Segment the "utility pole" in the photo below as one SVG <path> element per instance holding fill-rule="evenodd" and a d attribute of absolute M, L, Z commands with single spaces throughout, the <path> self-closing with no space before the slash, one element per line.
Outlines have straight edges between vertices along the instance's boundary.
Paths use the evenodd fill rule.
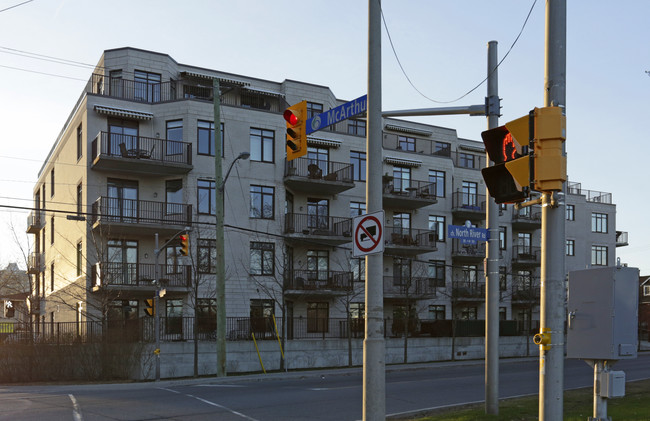
<path fill-rule="evenodd" d="M 155 380 L 160 382 L 160 332 L 159 295 L 158 291 L 160 287 L 160 277 L 159 256 L 160 252 L 159 245 L 159 237 L 158 233 L 155 233 L 155 245 L 154 254 L 155 264 L 154 271 L 155 281 L 154 279 L 155 287 L 155 293 L 153 298 L 154 320 L 155 358 Z"/>
<path fill-rule="evenodd" d="M 365 321 L 365 335 L 363 351 L 363 421 L 385 421 L 385 352 L 383 302 L 383 281 L 382 276 L 383 252 L 366 256 Z M 369 0 L 368 31 L 368 92 L 366 149 L 367 153 L 366 186 L 366 209 L 369 214 L 383 210 L 382 188 L 381 184 L 382 164 L 381 57 L 381 13 L 380 2 L 376 0 Z"/>
<path fill-rule="evenodd" d="M 559 420 L 563 419 L 564 331 L 564 321 L 566 316 L 565 263 L 565 217 L 564 196 L 567 186 L 563 184 L 562 191 L 555 193 L 544 192 L 542 198 L 542 235 L 540 325 L 542 333 L 547 332 L 550 336 L 550 344 L 540 347 L 539 376 L 539 421 Z M 546 31 L 544 107 L 556 106 L 565 111 L 566 101 L 566 0 L 548 0 L 546 4 Z"/>
<path fill-rule="evenodd" d="M 219 80 L 215 76 L 213 83 L 214 128 L 215 156 L 215 195 L 216 233 L 215 232 L 216 243 L 216 326 L 217 377 L 222 377 L 226 376 L 226 323 L 225 276 L 224 225 L 224 195 L 222 175 L 222 157 L 220 121 L 220 93 Z"/>
<path fill-rule="evenodd" d="M 485 349 L 485 410 L 486 414 L 498 415 L 499 409 L 498 399 L 499 395 L 499 285 L 500 278 L 499 269 L 499 236 L 498 217 L 499 205 L 490 196 L 489 192 L 485 191 L 488 199 L 487 214 L 487 222 L 489 234 L 489 239 L 487 243 L 486 266 L 486 311 L 485 320 L 486 326 Z M 488 130 L 498 127 L 499 109 L 498 84 L 498 76 L 497 67 L 498 63 L 497 48 L 498 43 L 491 40 L 488 44 L 488 59 L 487 100 L 489 105 L 486 111 L 487 115 Z M 489 155 L 486 154 L 486 166 L 490 163 Z"/>

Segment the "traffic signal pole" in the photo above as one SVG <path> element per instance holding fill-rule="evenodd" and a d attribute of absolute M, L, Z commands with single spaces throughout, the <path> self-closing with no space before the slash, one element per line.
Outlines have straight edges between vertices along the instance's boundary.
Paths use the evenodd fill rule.
<path fill-rule="evenodd" d="M 485 322 L 486 326 L 485 349 L 485 414 L 498 415 L 499 409 L 499 301 L 499 234 L 498 217 L 499 205 L 490 197 L 487 208 L 487 226 L 489 233 L 489 239 L 487 243 L 486 266 L 485 270 L 486 278 L 486 307 Z M 488 101 L 498 102 L 498 68 L 497 41 L 489 41 L 488 46 L 488 68 L 487 93 Z M 491 107 L 487 112 L 488 129 L 498 128 L 499 107 Z M 490 163 L 490 158 L 487 153 L 486 164 Z M 491 196 L 486 191 L 486 197 Z"/>
<path fill-rule="evenodd" d="M 550 334 L 550 343 L 546 346 L 540 346 L 539 377 L 539 421 L 563 420 L 564 327 L 566 300 L 565 277 L 565 218 L 564 195 L 567 186 L 563 183 L 561 192 L 543 192 L 542 203 L 541 296 L 540 305 L 540 322 L 541 332 Z M 566 0 L 548 0 L 546 4 L 546 38 L 544 102 L 545 107 L 556 106 L 565 111 L 566 99 Z"/>

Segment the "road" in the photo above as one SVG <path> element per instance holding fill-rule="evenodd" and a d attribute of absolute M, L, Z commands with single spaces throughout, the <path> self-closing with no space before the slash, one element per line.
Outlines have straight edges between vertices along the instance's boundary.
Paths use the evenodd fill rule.
<path fill-rule="evenodd" d="M 0 386 L 0 419 L 23 420 L 71 420 L 75 421 L 140 420 L 247 420 L 251 421 L 294 420 L 359 420 L 362 415 L 362 371 L 357 368 L 313 372 L 231 377 L 224 379 L 209 378 L 196 380 L 117 384 L 24 386 Z M 386 376 L 386 402 L 387 414 L 410 413 L 437 407 L 482 401 L 484 397 L 484 370 L 482 361 L 467 361 L 456 363 L 436 363 L 389 367 Z M 521 360 L 502 360 L 500 364 L 500 397 L 511 397 L 538 393 L 538 361 L 534 359 Z M 565 388 L 591 387 L 592 383 L 592 369 L 583 361 L 567 360 L 565 366 Z M 627 381 L 650 378 L 650 353 L 644 353 L 634 360 L 621 361 L 613 368 L 626 372 Z"/>

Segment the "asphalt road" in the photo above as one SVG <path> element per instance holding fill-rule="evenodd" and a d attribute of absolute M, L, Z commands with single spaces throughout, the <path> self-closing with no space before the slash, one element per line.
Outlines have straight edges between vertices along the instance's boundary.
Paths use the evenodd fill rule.
<path fill-rule="evenodd" d="M 208 378 L 195 380 L 118 384 L 23 386 L 0 386 L 0 420 L 71 420 L 75 421 L 116 420 L 253 420 L 261 421 L 284 420 L 357 420 L 362 417 L 362 369 L 350 369 L 235 377 L 223 379 Z M 438 363 L 388 367 L 386 377 L 386 411 L 389 415 L 415 412 L 444 406 L 483 401 L 484 397 L 484 370 L 482 361 L 467 361 L 456 363 Z M 500 397 L 511 397 L 538 393 L 538 361 L 534 359 L 521 360 L 502 360 L 500 364 Z M 565 388 L 592 387 L 592 369 L 583 361 L 567 360 L 565 364 Z M 627 381 L 650 378 L 650 354 L 646 353 L 633 360 L 621 361 L 613 369 L 625 371 Z"/>

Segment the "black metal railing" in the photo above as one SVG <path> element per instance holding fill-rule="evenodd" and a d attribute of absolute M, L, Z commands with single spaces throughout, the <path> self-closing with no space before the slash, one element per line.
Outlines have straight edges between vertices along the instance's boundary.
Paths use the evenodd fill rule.
<path fill-rule="evenodd" d="M 486 241 L 478 241 L 457 239 L 453 239 L 452 244 L 452 256 L 457 257 L 467 257 L 484 258 L 486 253 Z"/>
<path fill-rule="evenodd" d="M 452 289 L 452 295 L 454 299 L 462 300 L 463 299 L 485 299 L 485 283 L 476 281 L 454 281 Z"/>
<path fill-rule="evenodd" d="M 293 270 L 285 280 L 285 289 L 290 290 L 315 291 L 348 291 L 352 290 L 353 280 L 353 272 L 343 271 Z"/>
<path fill-rule="evenodd" d="M 518 245 L 513 246 L 513 254 L 512 256 L 513 262 L 522 263 L 539 263 L 541 256 L 541 247 L 526 246 Z"/>
<path fill-rule="evenodd" d="M 305 158 L 300 158 L 285 162 L 285 176 L 294 176 L 301 177 L 313 180 L 336 181 L 349 183 L 353 183 L 352 174 L 353 166 L 349 163 L 338 162 Z"/>
<path fill-rule="evenodd" d="M 93 285 L 102 286 L 118 286 L 145 287 L 152 287 L 156 276 L 155 264 L 135 263 L 107 262 L 101 262 L 94 265 L 92 275 L 95 281 Z M 188 265 L 174 265 L 160 264 L 160 269 L 159 282 L 162 287 L 189 287 L 191 284 L 192 268 Z"/>
<path fill-rule="evenodd" d="M 435 199 L 436 185 L 428 181 L 396 179 L 391 177 L 391 179 L 383 181 L 383 194 L 396 195 L 401 197 L 408 198 Z"/>
<path fill-rule="evenodd" d="M 410 277 L 402 276 L 383 276 L 383 288 L 384 294 L 395 295 L 406 297 L 418 298 L 423 297 L 431 297 L 436 295 L 436 288 L 440 286 L 440 281 L 436 279 L 427 277 L 420 277 L 414 276 Z"/>
<path fill-rule="evenodd" d="M 387 226 L 385 229 L 385 240 L 387 245 L 392 246 L 406 246 L 432 248 L 436 248 L 438 239 L 435 231 L 424 229 L 407 228 L 391 226 Z"/>
<path fill-rule="evenodd" d="M 93 158 L 97 158 L 102 156 L 121 157 L 127 159 L 135 159 L 142 160 L 143 163 L 148 162 L 171 163 L 192 165 L 192 144 L 187 142 L 178 141 L 138 136 L 111 133 L 102 131 L 96 136 L 91 145 Z"/>
<path fill-rule="evenodd" d="M 512 222 L 523 222 L 530 223 L 541 224 L 541 210 L 537 207 L 529 207 L 518 210 L 513 208 L 512 215 Z"/>
<path fill-rule="evenodd" d="M 111 223 L 166 225 L 190 226 L 192 222 L 192 205 L 177 203 L 169 203 L 130 199 L 125 199 L 101 196 L 92 205 L 92 222 Z"/>
<path fill-rule="evenodd" d="M 284 231 L 286 234 L 297 233 L 302 233 L 306 235 L 314 235 L 351 237 L 352 233 L 352 219 L 344 217 L 336 217 L 320 215 L 289 213 L 285 215 L 285 226 Z"/>
<path fill-rule="evenodd" d="M 460 211 L 485 212 L 486 201 L 485 195 L 481 195 L 476 193 L 471 193 L 467 192 L 457 191 L 452 194 L 452 211 Z"/>

